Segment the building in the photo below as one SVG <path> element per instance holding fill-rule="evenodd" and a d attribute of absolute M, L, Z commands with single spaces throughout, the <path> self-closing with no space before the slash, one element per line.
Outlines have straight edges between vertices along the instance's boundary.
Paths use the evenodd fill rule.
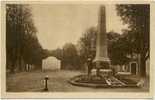
<path fill-rule="evenodd" d="M 113 67 L 117 73 L 121 73 L 122 72 L 134 75 L 140 75 L 140 67 L 141 69 L 140 64 L 140 54 L 134 54 L 134 56 L 132 56 L 130 61 L 128 61 L 130 62 L 126 64 L 121 66 L 119 65 L 113 66 Z M 146 75 L 149 76 L 150 70 L 150 62 L 149 64 L 150 60 L 149 57 L 146 61 Z"/>
<path fill-rule="evenodd" d="M 59 60 L 55 57 L 47 57 L 49 58 L 43 59 L 42 71 L 43 70 L 59 70 L 61 67 L 61 61 Z"/>

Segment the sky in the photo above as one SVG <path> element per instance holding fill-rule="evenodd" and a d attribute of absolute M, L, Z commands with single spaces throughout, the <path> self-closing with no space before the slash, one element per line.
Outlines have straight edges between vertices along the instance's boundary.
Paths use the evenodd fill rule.
<path fill-rule="evenodd" d="M 33 4 L 35 5 L 31 5 L 34 23 L 37 29 L 38 30 L 37 35 L 38 38 L 40 43 L 44 49 L 48 49 L 50 50 L 55 49 L 59 47 L 60 48 L 66 43 L 72 42 L 70 43 L 76 44 L 79 39 L 82 35 L 88 28 L 97 26 L 98 22 L 98 18 L 99 6 L 101 5 L 86 4 L 88 5 L 72 4 Z M 116 13 L 115 6 L 113 5 L 106 5 L 106 28 L 107 32 L 112 31 L 116 32 L 121 34 L 121 30 L 124 28 L 126 28 L 126 26 L 122 24 L 122 20 L 121 22 L 119 15 L 118 17 Z"/>

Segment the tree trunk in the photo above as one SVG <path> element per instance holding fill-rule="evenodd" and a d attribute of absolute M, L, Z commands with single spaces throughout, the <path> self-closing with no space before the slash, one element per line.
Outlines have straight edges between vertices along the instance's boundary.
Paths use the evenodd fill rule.
<path fill-rule="evenodd" d="M 12 48 L 11 54 L 10 59 L 11 57 L 10 62 L 11 64 L 10 73 L 15 73 L 15 71 L 16 65 L 15 67 L 17 59 L 17 57 L 16 53 L 17 55 L 16 48 Z M 8 60 L 8 59 L 7 58 L 7 60 Z"/>
<path fill-rule="evenodd" d="M 142 77 L 146 77 L 146 63 L 144 54 L 143 53 L 141 57 L 140 60 L 141 58 L 140 67 L 140 76 Z"/>
<path fill-rule="evenodd" d="M 19 65 L 19 71 L 22 71 L 22 58 L 20 53 L 19 55 L 19 63 L 18 61 Z"/>
<path fill-rule="evenodd" d="M 143 54 L 145 53 L 141 54 L 140 61 L 140 80 L 137 84 L 137 86 L 139 86 L 145 88 L 147 87 L 148 88 L 147 84 L 148 82 L 146 78 L 146 65 L 145 54 Z"/>
<path fill-rule="evenodd" d="M 16 63 L 12 62 L 10 70 L 10 73 L 14 73 L 15 71 L 15 64 Z"/>
<path fill-rule="evenodd" d="M 18 63 L 17 61 L 18 65 L 17 63 L 18 67 L 18 70 L 21 71 L 22 71 L 22 66 L 23 68 L 22 63 L 22 57 L 20 44 L 19 43 L 18 52 L 17 50 L 18 56 L 17 60 L 18 58 Z"/>
<path fill-rule="evenodd" d="M 146 39 L 145 34 L 147 33 L 145 29 L 144 28 L 144 33 L 143 31 L 140 35 L 139 33 L 140 37 L 140 75 L 141 79 L 140 80 L 137 84 L 139 86 L 144 88 L 144 86 L 145 88 L 147 83 L 146 78 L 146 59 L 145 58 L 147 50 L 145 47 L 145 37 Z"/>

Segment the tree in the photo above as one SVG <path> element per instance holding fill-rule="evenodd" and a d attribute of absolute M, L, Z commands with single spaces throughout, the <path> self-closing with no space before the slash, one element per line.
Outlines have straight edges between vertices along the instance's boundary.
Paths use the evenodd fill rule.
<path fill-rule="evenodd" d="M 36 35 L 37 31 L 34 25 L 32 17 L 31 11 L 28 5 L 14 4 L 7 4 L 6 7 L 6 47 L 7 63 L 7 67 L 10 63 L 11 65 L 11 72 L 14 72 L 15 68 L 19 67 L 19 70 L 21 70 L 25 67 L 22 64 L 23 61 L 27 63 L 32 63 L 32 57 L 34 62 L 34 58 L 33 58 L 34 56 L 36 60 L 37 59 L 36 55 L 38 56 L 40 53 L 38 52 L 42 50 L 40 43 L 39 45 L 39 43 Z M 35 54 L 36 52 L 37 54 Z"/>
<path fill-rule="evenodd" d="M 150 6 L 147 4 L 130 4 L 126 5 L 116 5 L 117 13 L 121 18 L 123 20 L 124 24 L 128 24 L 129 25 L 128 29 L 128 33 L 133 33 L 131 34 L 130 34 L 133 46 L 131 47 L 133 48 L 132 51 L 140 54 L 141 58 L 140 69 L 140 73 L 142 77 L 145 77 L 146 75 L 146 61 L 148 57 L 149 59 L 149 42 L 150 26 Z"/>
<path fill-rule="evenodd" d="M 23 23 L 22 25 L 23 19 L 23 6 L 19 5 L 12 5 L 8 4 L 7 6 L 6 4 L 6 43 L 7 59 L 7 64 L 10 63 L 11 63 L 11 68 L 10 68 L 13 73 L 15 68 L 15 65 L 17 61 L 17 65 L 16 66 L 20 67 L 21 57 L 22 50 L 22 46 L 21 44 L 23 43 L 22 38 L 23 38 L 23 34 L 24 34 L 22 30 L 23 26 L 22 28 Z"/>
<path fill-rule="evenodd" d="M 61 64 L 62 69 L 79 69 L 79 62 L 78 55 L 75 45 L 71 43 L 66 43 L 63 47 L 63 54 L 61 62 L 62 62 L 62 66 Z"/>
<path fill-rule="evenodd" d="M 107 35 L 108 41 L 108 54 L 111 61 L 111 64 L 114 65 L 123 65 L 129 62 L 129 57 L 128 59 L 127 55 L 129 51 L 127 50 L 130 50 L 128 46 L 129 44 L 125 38 L 124 37 L 126 36 L 122 35 L 121 35 L 117 33 L 113 32 L 109 32 Z"/>
<path fill-rule="evenodd" d="M 111 32 L 105 33 L 107 34 L 108 46 L 108 56 L 110 57 L 111 63 L 111 64 L 116 65 L 123 65 L 129 62 L 129 58 L 127 57 L 128 53 L 129 55 L 130 49 L 128 46 L 130 45 L 130 41 L 129 43 L 127 38 L 126 40 L 126 36 L 125 34 L 121 35 L 113 31 L 109 31 Z M 96 41 L 97 29 L 93 27 L 92 27 L 87 30 L 86 31 L 80 39 L 79 42 L 80 48 L 79 52 L 80 56 L 80 60 L 82 60 L 82 64 L 83 63 L 87 62 L 88 57 L 93 56 L 92 59 L 94 59 L 96 51 Z M 92 46 L 93 43 L 93 48 Z"/>
<path fill-rule="evenodd" d="M 93 59 L 95 56 L 96 41 L 97 29 L 94 27 L 92 27 L 86 30 L 86 31 L 80 39 L 79 38 L 78 44 L 80 45 L 78 49 L 81 61 L 81 63 L 83 63 L 87 62 L 88 57 L 91 56 L 92 56 Z"/>
<path fill-rule="evenodd" d="M 23 49 L 23 53 L 24 59 L 26 63 L 31 65 L 34 64 L 39 65 L 37 64 L 41 63 L 42 58 L 43 60 L 43 50 L 37 38 L 35 37 L 30 36 L 27 40 L 28 41 L 24 41 L 26 42 Z M 39 67 L 38 65 L 37 67 Z"/>
<path fill-rule="evenodd" d="M 126 56 L 127 56 L 126 52 L 128 51 L 126 50 L 130 50 L 130 47 L 129 49 L 127 44 L 126 46 L 126 42 L 128 45 L 129 43 L 128 44 L 125 38 L 122 38 L 126 36 L 121 36 L 121 35 L 115 32 L 111 31 L 107 33 L 108 47 L 108 54 L 111 60 L 111 63 L 114 65 L 119 64 L 117 65 L 122 65 L 126 63 L 127 63 L 128 59 Z M 80 59 L 84 60 L 81 62 L 84 63 L 85 63 L 90 55 L 94 56 L 93 57 L 92 59 L 94 59 L 96 51 L 96 41 L 97 29 L 94 27 L 92 27 L 87 30 L 86 31 L 80 39 L 79 42 L 80 47 L 79 49 L 80 55 Z M 93 44 L 93 48 L 92 46 Z"/>
<path fill-rule="evenodd" d="M 53 56 L 60 60 L 64 59 L 63 58 L 63 50 L 59 48 L 56 49 L 51 51 L 50 52 L 50 56 Z"/>

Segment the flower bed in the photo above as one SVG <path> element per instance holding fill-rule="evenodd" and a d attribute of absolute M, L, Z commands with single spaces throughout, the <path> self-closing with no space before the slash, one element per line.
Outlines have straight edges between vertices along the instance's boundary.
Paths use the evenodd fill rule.
<path fill-rule="evenodd" d="M 119 79 L 113 76 L 107 77 L 101 77 L 94 75 L 89 76 L 87 75 L 80 75 L 76 76 L 70 79 L 69 82 L 70 83 L 74 85 L 80 86 L 91 87 L 103 87 L 114 88 L 119 87 L 117 88 L 124 87 L 137 87 L 135 83 L 136 82 L 131 81 L 133 80 L 124 79 L 120 78 L 122 79 Z"/>
<path fill-rule="evenodd" d="M 99 77 L 94 75 L 92 76 L 82 75 L 77 77 L 75 78 L 77 78 L 76 82 L 85 83 L 99 84 L 107 84 L 104 78 Z"/>
<path fill-rule="evenodd" d="M 69 80 L 69 84 L 70 83 L 77 86 L 92 87 L 96 87 L 94 88 L 99 87 L 108 87 L 108 85 L 105 79 L 94 75 L 90 76 L 86 75 L 78 75 L 80 76 L 76 76 Z"/>

